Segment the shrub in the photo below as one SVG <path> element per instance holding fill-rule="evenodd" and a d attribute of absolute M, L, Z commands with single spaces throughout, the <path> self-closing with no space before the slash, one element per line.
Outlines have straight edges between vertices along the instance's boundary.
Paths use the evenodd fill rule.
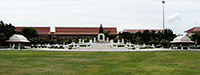
<path fill-rule="evenodd" d="M 21 49 L 27 49 L 23 46 L 20 46 Z"/>
<path fill-rule="evenodd" d="M 118 42 L 118 38 L 115 38 L 113 41 L 114 43 Z"/>
<path fill-rule="evenodd" d="M 0 46 L 0 48 L 10 48 L 7 46 Z"/>
<path fill-rule="evenodd" d="M 64 47 L 59 47 L 56 49 L 64 49 Z"/>
<path fill-rule="evenodd" d="M 20 46 L 20 49 L 27 49 L 23 46 Z M 15 46 L 14 49 L 18 49 L 18 46 Z"/>
<path fill-rule="evenodd" d="M 68 47 L 68 49 L 72 49 L 72 47 Z"/>
<path fill-rule="evenodd" d="M 155 48 L 161 48 L 163 46 L 155 46 Z"/>
<path fill-rule="evenodd" d="M 183 46 L 183 49 L 188 49 L 188 46 Z"/>
<path fill-rule="evenodd" d="M 80 47 L 86 47 L 86 45 L 80 45 Z"/>
<path fill-rule="evenodd" d="M 139 47 L 139 49 L 153 49 L 153 47 L 148 46 L 146 47 Z"/>
<path fill-rule="evenodd" d="M 49 47 L 52 48 L 54 48 L 54 46 Z"/>
<path fill-rule="evenodd" d="M 124 45 L 118 45 L 118 47 L 124 47 Z"/>
<path fill-rule="evenodd" d="M 132 49 L 135 49 L 135 47 L 132 47 Z"/>
<path fill-rule="evenodd" d="M 199 48 L 195 46 L 193 46 L 189 48 L 193 49 L 197 49 Z"/>
<path fill-rule="evenodd" d="M 64 46 L 59 46 L 61 48 Z"/>
<path fill-rule="evenodd" d="M 139 49 L 145 49 L 145 47 L 139 47 Z"/>
<path fill-rule="evenodd" d="M 152 49 L 154 48 L 149 46 L 147 47 L 145 48 L 147 49 Z"/>
<path fill-rule="evenodd" d="M 181 49 L 181 46 L 178 46 L 178 49 Z"/>

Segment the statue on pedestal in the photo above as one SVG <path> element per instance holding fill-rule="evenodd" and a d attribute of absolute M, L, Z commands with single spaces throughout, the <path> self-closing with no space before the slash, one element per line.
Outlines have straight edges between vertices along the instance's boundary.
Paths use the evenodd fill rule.
<path fill-rule="evenodd" d="M 98 41 L 101 42 L 103 42 L 105 40 L 105 36 L 103 32 L 103 28 L 101 23 L 100 25 L 98 37 Z"/>

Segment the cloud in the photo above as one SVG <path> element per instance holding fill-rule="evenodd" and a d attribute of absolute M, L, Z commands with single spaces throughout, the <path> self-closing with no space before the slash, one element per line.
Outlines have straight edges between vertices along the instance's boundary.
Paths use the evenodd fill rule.
<path fill-rule="evenodd" d="M 179 13 L 174 13 L 174 14 L 169 16 L 167 19 L 168 22 L 179 22 L 181 19 L 181 14 Z"/>

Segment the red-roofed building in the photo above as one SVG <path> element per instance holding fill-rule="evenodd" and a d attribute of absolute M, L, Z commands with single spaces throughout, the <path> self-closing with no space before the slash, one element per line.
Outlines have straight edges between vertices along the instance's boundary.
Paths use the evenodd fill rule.
<path fill-rule="evenodd" d="M 49 39 L 50 37 L 50 27 L 29 27 L 32 28 L 36 29 L 37 33 L 38 31 L 38 36 L 41 38 Z M 24 28 L 25 27 L 15 27 L 16 29 L 14 30 L 18 31 L 22 31 L 20 30 Z"/>
<path fill-rule="evenodd" d="M 162 32 L 164 31 L 161 29 L 125 29 L 122 31 L 126 32 L 135 33 L 140 31 L 141 32 L 146 31 L 144 30 L 149 30 L 151 32 L 153 30 L 155 30 L 158 34 L 159 31 Z"/>
<path fill-rule="evenodd" d="M 77 36 L 81 36 L 81 38 L 85 38 L 87 37 L 92 38 L 93 36 L 97 36 L 99 33 L 99 27 L 55 27 L 55 31 L 51 31 L 51 27 L 30 27 L 36 29 L 40 38 L 51 39 L 53 39 L 54 36 L 54 39 L 58 39 L 63 38 L 67 39 L 72 38 L 76 38 Z M 106 32 L 110 31 L 110 34 L 117 35 L 117 31 L 116 27 L 103 27 L 104 32 Z M 22 31 L 20 30 L 24 27 L 15 27 L 16 29 L 16 31 Z"/>
<path fill-rule="evenodd" d="M 188 37 L 189 36 L 197 32 L 199 33 L 200 31 L 200 27 L 194 27 L 190 29 L 189 29 L 183 32 L 187 33 Z"/>

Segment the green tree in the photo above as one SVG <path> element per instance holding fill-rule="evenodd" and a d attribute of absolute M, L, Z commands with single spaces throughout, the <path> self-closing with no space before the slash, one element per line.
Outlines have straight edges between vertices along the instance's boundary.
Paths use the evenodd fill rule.
<path fill-rule="evenodd" d="M 143 41 L 146 45 L 149 44 L 149 41 L 151 37 L 151 34 L 149 30 L 145 30 L 142 34 L 142 39 Z"/>
<path fill-rule="evenodd" d="M 191 40 L 195 41 L 195 45 L 199 44 L 200 40 L 199 41 L 200 37 L 200 33 L 196 33 L 192 34 L 190 38 L 191 38 Z"/>
<path fill-rule="evenodd" d="M 142 36 L 142 32 L 140 31 L 139 31 L 135 33 L 136 37 L 141 37 Z"/>
<path fill-rule="evenodd" d="M 117 37 L 116 36 L 112 34 L 110 34 L 109 37 L 109 39 L 113 39 Z"/>
<path fill-rule="evenodd" d="M 13 27 L 11 23 L 7 24 L 4 24 L 2 20 L 0 23 L 0 44 L 1 46 L 4 41 L 9 39 L 12 35 L 16 33 L 14 25 Z"/>
<path fill-rule="evenodd" d="M 6 36 L 3 34 L 5 33 L 0 33 L 0 47 L 2 44 L 4 40 L 5 42 Z"/>
<path fill-rule="evenodd" d="M 156 35 L 156 39 L 160 41 L 161 41 L 162 38 L 163 40 L 163 33 L 162 33 L 159 31 Z"/>
<path fill-rule="evenodd" d="M 140 37 L 136 37 L 135 42 L 136 40 L 136 42 L 138 45 L 141 40 Z"/>
<path fill-rule="evenodd" d="M 106 32 L 104 32 L 105 37 L 109 37 L 110 33 L 110 31 Z"/>
<path fill-rule="evenodd" d="M 151 32 L 151 38 L 154 40 L 156 40 L 156 32 L 157 31 L 153 30 Z"/>
<path fill-rule="evenodd" d="M 163 39 L 160 41 L 160 45 L 161 43 L 165 49 L 166 48 L 169 47 L 170 41 Z"/>
<path fill-rule="evenodd" d="M 176 35 L 172 33 L 174 32 L 170 29 L 165 29 L 163 37 L 163 39 L 170 41 L 172 41 L 176 36 Z"/>
<path fill-rule="evenodd" d="M 76 40 L 78 40 L 82 38 L 80 37 L 82 36 L 78 35 L 76 36 Z"/>
<path fill-rule="evenodd" d="M 38 37 L 38 33 L 37 33 L 36 29 L 28 27 L 24 27 L 21 31 L 21 34 L 24 36 L 28 39 L 35 37 Z"/>
<path fill-rule="evenodd" d="M 65 39 L 63 38 L 60 39 L 56 41 L 60 44 L 64 44 L 62 43 L 65 42 Z"/>

